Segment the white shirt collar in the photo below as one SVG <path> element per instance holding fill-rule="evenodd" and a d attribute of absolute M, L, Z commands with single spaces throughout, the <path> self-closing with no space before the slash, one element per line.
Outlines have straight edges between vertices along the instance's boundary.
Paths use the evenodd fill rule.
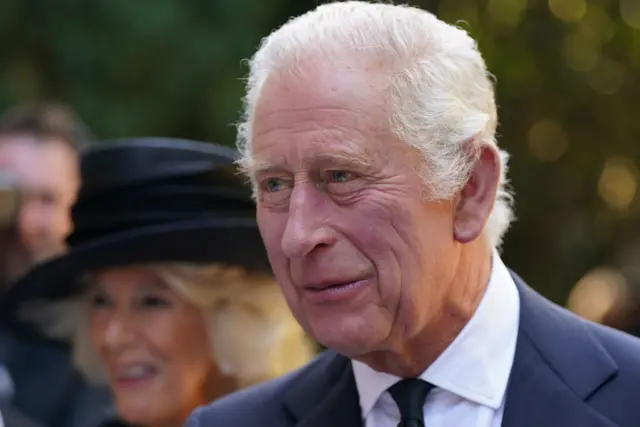
<path fill-rule="evenodd" d="M 485 294 L 473 316 L 457 337 L 420 377 L 440 388 L 472 402 L 495 409 L 499 408 L 503 401 L 514 357 L 519 324 L 519 294 L 511 275 L 495 250 L 492 259 L 492 272 Z M 391 374 L 375 371 L 366 364 L 352 360 L 353 369 L 363 417 L 367 416 L 382 394 L 392 385 L 402 379 Z"/>

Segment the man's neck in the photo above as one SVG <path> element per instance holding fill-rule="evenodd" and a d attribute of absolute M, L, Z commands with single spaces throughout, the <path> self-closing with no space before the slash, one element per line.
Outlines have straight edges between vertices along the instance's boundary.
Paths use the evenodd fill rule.
<path fill-rule="evenodd" d="M 387 373 L 406 378 L 419 376 L 433 363 L 456 338 L 473 316 L 485 293 L 491 274 L 492 252 L 490 248 L 485 248 L 481 242 L 473 247 L 465 248 L 460 256 L 457 269 L 452 281 L 446 286 L 449 291 L 446 295 L 438 315 L 434 316 L 427 326 L 415 336 L 409 340 L 399 344 L 393 350 L 376 352 L 365 356 L 360 360 L 378 371 Z"/>

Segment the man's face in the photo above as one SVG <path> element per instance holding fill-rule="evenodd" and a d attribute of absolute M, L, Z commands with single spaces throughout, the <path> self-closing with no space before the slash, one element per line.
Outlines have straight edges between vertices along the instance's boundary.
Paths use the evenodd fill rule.
<path fill-rule="evenodd" d="M 23 274 L 34 263 L 58 254 L 64 250 L 64 241 L 72 228 L 70 209 L 75 201 L 80 183 L 78 157 L 75 151 L 63 141 L 52 140 L 38 141 L 28 136 L 0 136 L 0 170 L 13 175 L 21 189 L 22 197 L 20 213 L 16 224 L 18 239 L 15 250 L 9 259 L 2 260 L 7 276 L 3 280 L 13 280 Z"/>
<path fill-rule="evenodd" d="M 275 275 L 296 318 L 306 330 L 322 344 L 351 357 L 382 351 L 415 335 L 445 310 L 445 294 L 454 274 L 454 266 L 459 255 L 458 246 L 453 237 L 455 210 L 452 202 L 425 202 L 424 187 L 418 173 L 420 157 L 415 150 L 397 140 L 389 130 L 388 110 L 384 102 L 388 92 L 388 75 L 369 69 L 312 64 L 298 77 L 272 75 L 267 81 L 256 110 L 253 132 L 253 173 L 258 186 L 258 222 Z"/>

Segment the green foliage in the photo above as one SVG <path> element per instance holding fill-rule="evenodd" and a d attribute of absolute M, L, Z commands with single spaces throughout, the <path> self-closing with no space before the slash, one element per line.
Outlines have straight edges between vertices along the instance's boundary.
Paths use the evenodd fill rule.
<path fill-rule="evenodd" d="M 518 221 L 508 236 L 503 254 L 507 262 L 535 287 L 557 301 L 563 301 L 569 288 L 591 267 L 615 261 L 617 251 L 632 243 L 640 226 L 640 199 L 636 196 L 638 173 L 636 163 L 640 154 L 640 121 L 635 110 L 640 93 L 640 9 L 633 0 L 560 0 L 538 1 L 516 0 L 445 0 L 414 2 L 465 28 L 476 38 L 497 81 L 497 95 L 500 106 L 500 144 L 511 153 L 511 175 L 516 194 Z M 230 124 L 237 119 L 243 89 L 241 78 L 247 73 L 240 61 L 251 55 L 264 35 L 291 16 L 314 6 L 315 2 L 284 0 L 187 1 L 163 0 L 97 0 L 87 1 L 3 0 L 0 4 L 0 109 L 25 99 L 61 99 L 77 109 L 97 135 L 104 138 L 137 135 L 178 136 L 233 144 L 235 131 Z"/>

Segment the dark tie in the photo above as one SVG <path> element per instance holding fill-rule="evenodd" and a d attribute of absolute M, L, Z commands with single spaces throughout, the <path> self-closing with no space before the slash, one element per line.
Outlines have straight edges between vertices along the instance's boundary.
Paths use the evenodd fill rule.
<path fill-rule="evenodd" d="M 424 420 L 423 409 L 426 398 L 429 393 L 435 386 L 421 379 L 404 379 L 389 388 L 390 393 L 399 408 L 401 420 L 397 427 L 424 427 Z"/>

